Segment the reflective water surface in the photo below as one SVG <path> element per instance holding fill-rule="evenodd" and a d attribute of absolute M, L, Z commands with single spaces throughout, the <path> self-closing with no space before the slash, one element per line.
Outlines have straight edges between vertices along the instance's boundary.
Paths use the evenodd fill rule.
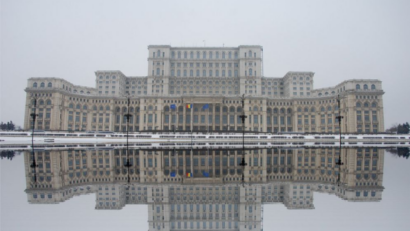
<path fill-rule="evenodd" d="M 130 149 L 127 156 L 127 151 L 119 149 L 101 150 L 71 150 L 41 151 L 29 152 L 2 152 L 1 169 L 1 230 L 108 230 L 119 227 L 134 230 L 290 230 L 300 229 L 311 230 L 384 230 L 388 228 L 395 230 L 407 230 L 410 223 L 406 218 L 409 211 L 408 186 L 409 175 L 408 149 L 401 149 L 388 152 L 377 148 L 344 148 L 340 154 L 339 149 L 270 148 L 246 150 L 244 155 L 242 150 L 230 149 L 192 150 L 188 149 L 170 150 L 152 150 Z M 342 165 L 338 166 L 339 158 Z"/>

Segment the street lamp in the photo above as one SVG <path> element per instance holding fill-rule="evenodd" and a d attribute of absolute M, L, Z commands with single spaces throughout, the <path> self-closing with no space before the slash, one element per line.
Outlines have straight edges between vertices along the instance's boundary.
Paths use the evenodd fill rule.
<path fill-rule="evenodd" d="M 244 174 L 245 170 L 245 165 L 246 167 L 247 163 L 245 163 L 245 141 L 244 137 L 245 133 L 245 119 L 248 117 L 245 114 L 244 106 L 245 104 L 245 96 L 243 93 L 242 100 L 242 115 L 240 117 L 242 121 L 242 128 L 243 140 L 242 159 L 240 164 L 239 165 L 243 167 L 242 175 L 242 179 L 243 187 L 245 182 Z"/>
<path fill-rule="evenodd" d="M 32 158 L 33 160 L 31 165 L 30 166 L 32 169 L 33 167 L 34 181 L 36 184 L 37 180 L 36 171 L 36 167 L 38 167 L 38 165 L 36 163 L 34 151 L 34 132 L 36 117 L 39 115 L 37 114 L 36 113 L 37 98 L 38 97 L 34 96 L 33 103 L 34 106 L 33 111 L 30 115 L 31 116 L 33 120 L 32 129 Z"/>
<path fill-rule="evenodd" d="M 133 165 L 130 163 L 129 154 L 129 122 L 131 115 L 130 113 L 129 115 L 130 98 L 128 94 L 127 97 L 127 114 L 123 115 L 125 116 L 127 121 L 126 134 L 126 150 L 127 162 L 123 165 L 128 168 L 127 171 L 127 179 L 129 185 L 130 183 L 130 176 L 129 171 L 130 173 L 130 167 Z"/>
<path fill-rule="evenodd" d="M 341 162 L 342 143 L 341 130 L 341 121 L 343 118 L 343 116 L 341 116 L 340 103 L 340 95 L 337 96 L 338 110 L 338 116 L 336 116 L 337 121 L 338 119 L 339 127 L 339 157 L 338 161 L 335 164 L 339 166 L 339 171 L 338 178 L 337 183 L 338 181 L 338 186 L 340 186 L 340 178 L 341 166 L 345 164 Z"/>

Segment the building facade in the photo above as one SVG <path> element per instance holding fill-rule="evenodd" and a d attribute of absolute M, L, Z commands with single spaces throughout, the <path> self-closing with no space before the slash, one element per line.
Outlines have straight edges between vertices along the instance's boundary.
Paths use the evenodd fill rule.
<path fill-rule="evenodd" d="M 30 115 L 34 107 L 33 100 L 37 99 L 37 120 L 35 125 L 36 129 L 53 130 L 77 130 L 126 131 L 126 113 L 130 112 L 129 131 L 154 130 L 168 130 L 237 131 L 242 130 L 242 123 L 238 116 L 244 112 L 248 117 L 244 124 L 247 131 L 274 132 L 292 131 L 297 132 L 338 132 L 339 126 L 335 118 L 338 114 L 337 95 L 341 97 L 342 132 L 353 132 L 368 133 L 384 131 L 383 94 L 381 80 L 361 79 L 347 80 L 333 87 L 314 90 L 314 72 L 289 72 L 282 78 L 265 77 L 263 73 L 263 48 L 259 46 L 217 47 L 173 47 L 165 45 L 150 45 L 148 49 L 148 76 L 125 76 L 121 71 L 96 71 L 96 84 L 94 88 L 75 85 L 63 79 L 55 78 L 29 78 L 27 88 L 24 129 L 29 129 L 32 122 Z M 242 96 L 244 100 L 244 108 L 242 108 Z M 130 107 L 126 104 L 129 97 Z"/>
<path fill-rule="evenodd" d="M 35 170 L 31 167 L 33 154 L 26 151 L 24 157 L 26 176 L 26 191 L 29 202 L 35 204 L 52 204 L 61 203 L 75 196 L 90 194 L 96 194 L 96 209 L 122 209 L 125 205 L 138 204 L 147 204 L 149 230 L 263 230 L 263 205 L 282 204 L 289 209 L 314 209 L 313 201 L 314 193 L 327 193 L 351 202 L 377 202 L 382 199 L 383 183 L 384 150 L 375 148 L 343 149 L 341 155 L 338 149 L 290 149 L 272 148 L 270 149 L 248 150 L 245 155 L 247 166 L 239 166 L 242 156 L 241 150 L 171 150 L 130 150 L 127 157 L 126 150 L 74 150 L 38 151 L 34 153 L 38 166 Z M 129 168 L 124 167 L 128 157 L 133 165 Z M 339 157 L 345 164 L 339 167 L 336 163 Z"/>

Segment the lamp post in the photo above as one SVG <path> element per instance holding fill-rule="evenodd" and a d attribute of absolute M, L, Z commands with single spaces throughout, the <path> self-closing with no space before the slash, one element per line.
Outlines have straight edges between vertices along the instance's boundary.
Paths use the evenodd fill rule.
<path fill-rule="evenodd" d="M 126 150 L 127 162 L 123 165 L 128 168 L 127 173 L 127 179 L 129 185 L 130 183 L 130 176 L 129 171 L 130 173 L 130 167 L 133 165 L 130 163 L 129 154 L 129 122 L 131 115 L 130 113 L 129 115 L 130 98 L 128 94 L 127 97 L 127 114 L 123 115 L 125 116 L 127 121 L 126 134 Z"/>
<path fill-rule="evenodd" d="M 339 171 L 337 183 L 338 183 L 338 186 L 340 186 L 340 178 L 341 166 L 345 164 L 341 162 L 342 143 L 341 130 L 341 121 L 343 118 L 343 116 L 341 116 L 340 103 L 340 95 L 337 96 L 338 110 L 338 116 L 336 116 L 337 121 L 338 119 L 339 127 L 339 158 L 337 162 L 335 164 L 339 166 Z"/>
<path fill-rule="evenodd" d="M 243 169 L 242 174 L 242 179 L 243 187 L 245 182 L 244 174 L 245 170 L 245 165 L 246 167 L 247 163 L 245 163 L 245 145 L 244 141 L 245 141 L 244 137 L 245 133 L 245 119 L 248 117 L 245 114 L 244 106 L 245 104 L 245 96 L 243 93 L 242 100 L 242 115 L 240 117 L 242 121 L 242 130 L 243 138 L 242 159 L 240 164 L 238 165 L 242 166 Z"/>
<path fill-rule="evenodd" d="M 38 98 L 34 97 L 33 104 L 34 105 L 33 112 L 29 115 L 31 116 L 33 120 L 32 129 L 32 155 L 33 161 L 30 167 L 33 168 L 34 180 L 35 184 L 37 182 L 36 171 L 36 167 L 38 167 L 38 165 L 36 163 L 34 151 L 34 132 L 36 117 L 39 115 L 37 114 L 36 113 L 36 109 L 37 99 Z"/>

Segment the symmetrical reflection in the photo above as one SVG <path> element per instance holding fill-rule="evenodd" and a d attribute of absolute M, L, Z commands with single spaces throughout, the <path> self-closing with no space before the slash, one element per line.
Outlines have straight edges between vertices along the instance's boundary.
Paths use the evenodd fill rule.
<path fill-rule="evenodd" d="M 372 148 L 354 149 L 345 149 L 339 154 L 339 149 L 265 149 L 245 150 L 246 167 L 239 166 L 242 159 L 242 150 L 129 150 L 128 156 L 131 167 L 124 166 L 127 162 L 126 150 L 83 150 L 41 151 L 35 152 L 37 181 L 34 180 L 34 174 L 30 167 L 32 156 L 30 152 L 25 152 L 25 162 L 27 185 L 26 192 L 30 203 L 58 203 L 66 201 L 74 196 L 92 193 L 96 195 L 96 209 L 121 209 L 127 204 L 148 204 L 148 221 L 150 230 L 216 230 L 262 230 L 263 204 L 283 203 L 288 209 L 313 209 L 313 192 L 333 194 L 342 199 L 350 201 L 381 201 L 382 190 L 384 150 Z M 345 165 L 340 166 L 336 165 L 340 155 Z"/>

